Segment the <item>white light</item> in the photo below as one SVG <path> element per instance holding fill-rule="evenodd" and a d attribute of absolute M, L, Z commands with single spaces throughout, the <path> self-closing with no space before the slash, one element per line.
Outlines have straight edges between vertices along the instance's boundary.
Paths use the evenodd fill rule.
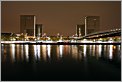
<path fill-rule="evenodd" d="M 99 45 L 99 57 L 101 57 L 102 45 Z"/>
<path fill-rule="evenodd" d="M 40 59 L 40 45 L 37 45 L 38 54 L 37 52 L 37 55 L 39 61 Z"/>
<path fill-rule="evenodd" d="M 109 59 L 112 59 L 113 53 L 113 45 L 110 45 L 109 54 Z"/>
<path fill-rule="evenodd" d="M 34 52 L 35 58 L 36 60 L 40 60 L 40 45 L 33 45 L 34 47 Z"/>
<path fill-rule="evenodd" d="M 87 42 L 86 38 L 85 40 L 84 38 L 82 42 L 84 43 Z"/>
<path fill-rule="evenodd" d="M 107 42 L 112 43 L 113 41 L 113 39 L 111 37 L 110 40 Z"/>
<path fill-rule="evenodd" d="M 25 53 L 26 59 L 28 62 L 29 58 L 29 49 L 28 45 L 25 45 Z"/>
<path fill-rule="evenodd" d="M 15 44 L 12 44 L 10 45 L 11 49 L 10 47 L 11 51 L 11 58 L 13 62 L 15 59 Z"/>
<path fill-rule="evenodd" d="M 50 59 L 51 51 L 51 45 L 47 45 L 47 50 L 48 56 Z"/>
<path fill-rule="evenodd" d="M 84 51 L 84 57 L 86 57 L 86 47 L 88 46 L 84 45 L 83 47 Z"/>
<path fill-rule="evenodd" d="M 61 39 L 57 42 L 63 42 Z"/>
<path fill-rule="evenodd" d="M 53 43 L 53 41 L 43 41 L 43 43 Z"/>
<path fill-rule="evenodd" d="M 59 50 L 60 54 L 59 56 L 62 57 L 63 53 L 63 45 L 60 45 L 59 48 L 60 52 Z"/>
<path fill-rule="evenodd" d="M 101 43 L 103 41 L 98 41 L 96 42 Z"/>

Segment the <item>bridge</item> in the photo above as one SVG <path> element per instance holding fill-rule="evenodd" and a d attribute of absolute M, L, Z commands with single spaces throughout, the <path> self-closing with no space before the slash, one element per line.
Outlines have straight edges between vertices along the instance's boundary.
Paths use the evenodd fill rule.
<path fill-rule="evenodd" d="M 94 39 L 107 38 L 117 38 L 121 39 L 121 29 L 116 29 L 112 30 L 109 30 L 101 31 L 89 34 L 85 35 L 87 36 L 75 37 L 70 37 L 70 40 L 71 38 L 76 40 L 87 39 Z"/>
<path fill-rule="evenodd" d="M 81 38 L 92 39 L 102 38 L 111 37 L 120 37 L 121 35 L 121 29 L 117 29 L 113 30 L 110 30 L 102 31 L 90 34 L 86 35 L 88 36 L 84 36 Z"/>

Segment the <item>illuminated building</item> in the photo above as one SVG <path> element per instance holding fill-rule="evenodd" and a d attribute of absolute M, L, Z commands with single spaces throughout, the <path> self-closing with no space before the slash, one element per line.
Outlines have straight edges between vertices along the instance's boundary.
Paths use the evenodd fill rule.
<path fill-rule="evenodd" d="M 37 37 L 41 37 L 42 35 L 43 29 L 42 28 L 42 24 L 36 24 L 35 31 L 35 36 Z"/>
<path fill-rule="evenodd" d="M 86 35 L 85 34 L 85 25 L 84 24 L 82 25 L 78 24 L 77 26 L 76 24 L 76 33 L 78 37 Z"/>
<path fill-rule="evenodd" d="M 100 16 L 86 16 L 85 19 L 85 27 L 86 31 L 85 29 L 85 35 L 88 34 L 93 33 L 99 31 L 100 27 Z"/>
<path fill-rule="evenodd" d="M 36 19 L 35 15 L 20 15 L 20 33 L 26 33 L 27 32 L 28 33 L 29 32 L 30 33 L 30 30 L 29 29 L 35 29 L 35 19 Z M 35 35 L 35 30 L 33 30 L 32 34 L 33 33 L 33 35 Z M 32 31 L 32 30 L 31 30 Z"/>

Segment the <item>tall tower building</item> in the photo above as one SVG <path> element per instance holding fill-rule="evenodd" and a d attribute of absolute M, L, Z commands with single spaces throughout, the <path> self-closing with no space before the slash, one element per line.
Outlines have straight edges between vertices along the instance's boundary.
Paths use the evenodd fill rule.
<path fill-rule="evenodd" d="M 86 16 L 85 18 L 85 22 L 86 34 L 94 33 L 95 32 L 99 31 L 100 27 L 100 16 Z"/>
<path fill-rule="evenodd" d="M 84 25 L 77 24 L 76 27 L 76 33 L 78 37 L 86 35 L 85 34 L 85 25 L 83 24 Z"/>
<path fill-rule="evenodd" d="M 20 33 L 28 33 L 29 35 L 33 35 L 34 37 L 35 33 L 35 22 L 36 18 L 35 15 L 20 15 Z M 31 32 L 34 34 L 30 34 L 30 30 Z M 32 31 L 33 28 L 33 33 Z"/>
<path fill-rule="evenodd" d="M 35 31 L 35 36 L 37 37 L 41 37 L 42 35 L 43 29 L 42 28 L 42 24 L 36 24 Z"/>

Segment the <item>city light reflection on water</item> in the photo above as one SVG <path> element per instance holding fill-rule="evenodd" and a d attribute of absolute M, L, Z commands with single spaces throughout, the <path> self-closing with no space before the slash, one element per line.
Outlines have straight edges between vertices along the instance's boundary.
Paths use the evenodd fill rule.
<path fill-rule="evenodd" d="M 11 54 L 10 52 L 11 56 L 11 61 L 14 62 L 15 58 L 15 44 L 11 44 L 10 46 L 10 50 Z"/>
<path fill-rule="evenodd" d="M 86 50 L 87 46 L 85 44 L 83 48 L 84 50 L 84 57 L 86 57 Z"/>
<path fill-rule="evenodd" d="M 60 79 L 59 77 L 62 77 L 64 80 L 68 78 L 69 81 L 69 79 L 90 80 L 112 80 L 110 79 L 116 80 L 120 80 L 121 74 L 121 46 L 117 45 L 26 45 L 28 44 L 22 45 L 16 44 L 12 44 L 10 45 L 2 45 L 1 49 L 2 65 L 2 78 L 5 79 L 7 78 L 7 80 L 10 79 L 15 80 L 13 79 L 22 80 L 47 80 L 47 77 L 49 80 L 53 80 Z M 21 74 L 21 79 L 20 77 Z M 39 78 L 42 77 L 44 78 Z"/>
<path fill-rule="evenodd" d="M 29 58 L 29 45 L 24 45 L 25 47 L 25 53 L 26 59 L 28 62 Z"/>
<path fill-rule="evenodd" d="M 20 57 L 22 61 L 24 60 L 24 56 L 23 58 L 24 54 L 24 45 L 21 45 L 20 51 L 21 49 L 21 53 Z"/>
<path fill-rule="evenodd" d="M 43 52 L 42 56 L 45 61 L 47 60 L 47 55 L 46 51 L 47 53 L 46 46 L 47 45 L 42 45 L 42 54 Z"/>
<path fill-rule="evenodd" d="M 93 45 L 92 48 L 93 46 L 92 56 L 95 56 L 95 51 L 97 50 L 95 50 L 97 45 Z"/>
<path fill-rule="evenodd" d="M 47 50 L 48 56 L 50 59 L 51 55 L 51 45 L 47 45 Z"/>
<path fill-rule="evenodd" d="M 112 59 L 113 55 L 113 45 L 110 45 L 109 48 L 110 52 L 109 50 L 109 59 Z"/>
<path fill-rule="evenodd" d="M 40 54 L 41 56 L 40 49 L 40 45 L 33 45 L 34 47 L 34 55 L 36 60 L 40 60 Z"/>
<path fill-rule="evenodd" d="M 102 45 L 99 45 L 99 57 L 101 57 Z"/>
<path fill-rule="evenodd" d="M 76 59 L 77 59 L 78 55 L 78 49 L 76 45 L 73 45 L 72 48 L 72 57 Z"/>
<path fill-rule="evenodd" d="M 59 52 L 60 59 L 62 57 L 63 53 L 63 45 L 59 45 L 59 50 L 60 54 Z"/>
<path fill-rule="evenodd" d="M 40 60 L 49 61 L 46 59 L 53 59 L 54 57 L 55 56 L 56 56 L 58 60 L 59 59 L 63 57 L 64 57 L 65 59 L 66 55 L 76 60 L 81 59 L 82 59 L 82 57 L 92 56 L 96 56 L 97 60 L 98 59 L 102 57 L 106 58 L 107 60 L 107 56 L 111 61 L 113 59 L 113 55 L 117 56 L 119 59 L 121 54 L 120 52 L 121 48 L 119 45 L 113 45 L 115 46 L 111 45 L 79 45 L 81 46 L 77 45 L 33 45 L 33 47 L 30 47 L 32 46 L 25 44 L 27 45 L 19 45 L 11 44 L 9 50 L 10 48 L 10 54 L 5 53 L 4 51 L 7 51 L 8 48 L 1 47 L 5 49 L 0 49 L 3 50 L 2 55 L 2 56 L 5 62 L 5 58 L 6 59 L 4 55 L 10 55 L 10 58 L 8 58 L 12 61 L 11 62 L 20 60 L 21 61 L 25 60 L 28 61 L 30 60 L 30 56 L 31 54 L 34 58 L 34 60 Z M 116 54 L 114 53 L 115 51 L 116 53 Z M 32 52 L 34 53 L 31 53 Z"/>

